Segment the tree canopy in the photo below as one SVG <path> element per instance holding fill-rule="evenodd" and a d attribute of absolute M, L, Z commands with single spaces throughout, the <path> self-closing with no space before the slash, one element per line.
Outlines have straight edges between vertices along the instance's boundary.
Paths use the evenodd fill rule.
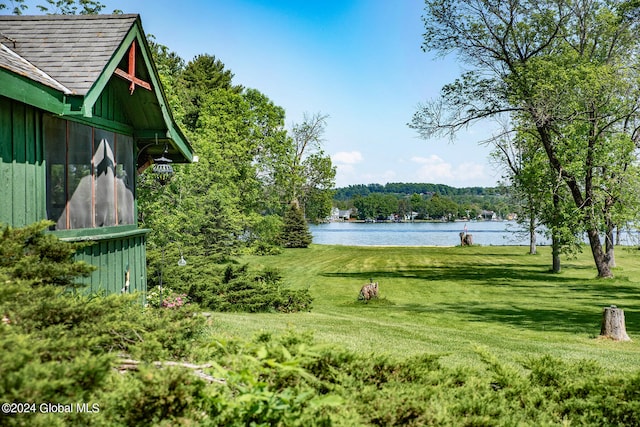
<path fill-rule="evenodd" d="M 612 216 L 613 212 L 624 212 L 618 196 L 637 173 L 634 161 L 638 138 L 637 120 L 640 97 L 637 61 L 638 40 L 635 36 L 637 8 L 636 3 L 616 1 L 522 0 L 491 2 L 483 0 L 427 0 L 425 11 L 424 49 L 444 55 L 452 52 L 471 69 L 453 82 L 443 87 L 440 98 L 422 105 L 415 114 L 411 125 L 425 138 L 441 135 L 453 136 L 459 130 L 480 120 L 508 115 L 516 126 L 506 131 L 527 134 L 528 140 L 542 150 L 553 173 L 568 193 L 574 215 L 587 235 L 599 277 L 611 277 L 611 255 L 603 250 L 599 233 L 621 225 L 631 215 Z"/>
<path fill-rule="evenodd" d="M 153 247 L 179 246 L 203 255 L 226 257 L 259 240 L 261 245 L 278 243 L 285 213 L 290 202 L 297 197 L 309 219 L 323 218 L 329 215 L 335 169 L 321 148 L 321 135 L 325 127 L 324 116 L 309 136 L 308 145 L 301 149 L 297 131 L 308 125 L 307 120 L 289 130 L 285 129 L 285 111 L 261 92 L 235 83 L 233 73 L 214 55 L 202 54 L 187 62 L 167 48 L 151 40 L 150 45 L 176 120 L 181 123 L 199 158 L 198 162 L 187 165 L 174 165 L 175 174 L 168 184 L 162 185 L 147 171 L 139 181 L 139 209 L 141 222 L 153 230 L 149 244 Z"/>
<path fill-rule="evenodd" d="M 36 7 L 38 11 L 50 14 L 99 14 L 106 6 L 99 1 L 95 0 L 42 0 Z M 25 0 L 11 0 L 8 2 L 4 1 L 0 3 L 0 10 L 7 10 L 16 15 L 21 15 L 29 10 Z M 111 13 L 122 13 L 122 10 L 115 10 Z"/>

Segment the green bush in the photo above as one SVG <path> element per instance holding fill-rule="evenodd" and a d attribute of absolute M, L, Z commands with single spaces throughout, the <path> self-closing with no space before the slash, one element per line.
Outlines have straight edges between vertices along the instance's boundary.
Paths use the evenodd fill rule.
<path fill-rule="evenodd" d="M 74 262 L 73 257 L 76 252 L 84 244 L 62 242 L 57 237 L 43 232 L 54 223 L 50 221 L 42 221 L 23 228 L 14 228 L 6 226 L 0 230 L 0 270 L 5 272 L 10 278 L 28 280 L 35 284 L 49 284 L 69 287 L 74 286 L 74 279 L 78 277 L 87 277 L 96 268 L 83 262 Z"/>
<path fill-rule="evenodd" d="M 105 388 L 105 393 L 100 397 L 107 409 L 107 417 L 112 425 L 123 426 L 192 425 L 205 419 L 208 407 L 207 383 L 195 376 L 187 369 L 175 367 L 160 369 L 152 366 L 144 365 L 138 371 L 129 372 L 124 375 L 113 375 Z"/>
<path fill-rule="evenodd" d="M 282 217 L 278 215 L 261 215 L 254 217 L 250 228 L 248 242 L 254 252 L 260 252 L 259 248 L 270 248 L 274 251 L 278 251 L 278 239 L 282 231 L 283 223 Z"/>
<path fill-rule="evenodd" d="M 278 255 L 282 253 L 282 249 L 278 246 L 274 244 L 271 244 L 260 241 L 256 241 L 249 249 L 248 253 L 261 256 L 274 255 Z"/>
<path fill-rule="evenodd" d="M 72 404 L 96 402 L 105 410 L 106 401 L 103 394 L 113 387 L 127 390 L 133 386 L 129 383 L 125 386 L 113 378 L 120 376 L 114 369 L 122 358 L 132 358 L 143 361 L 164 360 L 179 360 L 190 357 L 202 336 L 205 319 L 186 307 L 174 310 L 154 309 L 143 310 L 137 295 L 107 296 L 75 296 L 50 285 L 31 286 L 28 282 L 4 282 L 0 288 L 0 312 L 6 320 L 0 326 L 0 373 L 0 401 Z M 85 421 L 79 421 L 90 414 L 39 414 L 12 416 L 0 421 L 1 425 L 90 425 Z M 127 382 L 138 382 L 140 373 L 127 373 Z M 165 395 L 157 405 L 171 407 L 170 395 Z M 132 425 L 126 416 L 122 425 Z M 147 411 L 162 411 L 150 407 Z M 193 380 L 190 373 L 184 375 Z M 122 398 L 123 390 L 117 392 Z"/>
<path fill-rule="evenodd" d="M 255 271 L 251 270 L 248 265 L 238 265 L 233 263 L 219 264 L 212 261 L 209 257 L 192 255 L 186 266 L 180 267 L 176 263 L 166 264 L 163 269 L 163 289 L 179 295 L 184 294 L 188 300 L 205 309 L 224 312 L 232 311 L 243 312 L 278 312 L 287 313 L 311 310 L 312 300 L 308 289 L 297 290 L 287 288 L 284 284 L 281 276 L 277 271 L 266 269 Z M 157 281 L 151 285 L 152 301 L 157 300 Z M 176 259 L 176 254 L 166 255 L 166 259 Z M 151 280 L 157 280 L 160 276 L 156 274 Z M 151 255 L 157 259 L 157 254 Z"/>

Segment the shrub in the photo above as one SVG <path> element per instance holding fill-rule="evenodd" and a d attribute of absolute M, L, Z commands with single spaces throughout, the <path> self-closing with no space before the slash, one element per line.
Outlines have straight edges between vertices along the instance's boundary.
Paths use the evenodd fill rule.
<path fill-rule="evenodd" d="M 83 262 L 74 262 L 73 257 L 76 252 L 84 244 L 63 242 L 53 235 L 43 232 L 54 223 L 50 221 L 41 221 L 23 228 L 3 227 L 0 232 L 0 270 L 5 271 L 10 278 L 28 280 L 35 284 L 49 284 L 68 287 L 74 286 L 73 280 L 78 277 L 87 277 L 96 268 Z"/>
<path fill-rule="evenodd" d="M 257 312 L 275 311 L 288 313 L 310 309 L 312 300 L 307 290 L 290 290 L 283 287 L 280 274 L 272 270 L 266 270 L 255 273 L 249 272 L 247 265 L 238 266 L 228 265 L 224 269 L 221 280 L 215 286 L 196 289 L 193 285 L 190 289 L 189 296 L 196 300 L 200 298 L 201 304 L 217 311 L 234 311 Z"/>
<path fill-rule="evenodd" d="M 258 241 L 251 246 L 249 253 L 261 256 L 274 255 L 278 255 L 282 253 L 282 249 L 276 245 Z"/>
<path fill-rule="evenodd" d="M 9 320 L 0 324 L 0 373 L 0 402 L 25 402 L 73 404 L 84 402 L 98 402 L 105 410 L 105 401 L 101 394 L 113 387 L 125 387 L 119 382 L 114 383 L 112 377 L 119 374 L 112 369 L 122 357 L 143 360 L 178 360 L 191 356 L 193 348 L 201 337 L 205 321 L 202 316 L 194 316 L 195 312 L 185 307 L 171 310 L 153 309 L 144 310 L 137 295 L 88 296 L 71 294 L 50 285 L 31 286 L 25 281 L 4 281 L 0 286 L 0 312 Z M 91 414 L 34 414 L 9 417 L 1 425 L 92 425 L 88 420 L 83 419 Z"/>
<path fill-rule="evenodd" d="M 184 293 L 176 293 L 171 288 L 156 286 L 147 291 L 146 300 L 147 306 L 155 308 L 179 308 L 189 303 L 188 296 Z"/>
<path fill-rule="evenodd" d="M 262 246 L 265 247 L 277 247 L 278 243 L 278 236 L 281 234 L 283 225 L 283 220 L 281 216 L 277 215 L 260 215 L 252 221 L 250 228 L 248 241 L 252 244 L 252 247 Z"/>
<path fill-rule="evenodd" d="M 238 265 L 233 263 L 219 264 L 213 263 L 209 257 L 193 255 L 189 257 L 189 263 L 183 267 L 171 264 L 165 266 L 163 277 L 163 292 L 185 294 L 190 302 L 197 304 L 203 308 L 216 311 L 265 312 L 277 312 L 288 313 L 302 311 L 307 311 L 311 309 L 312 299 L 308 289 L 290 289 L 286 287 L 279 272 L 274 270 L 264 269 L 256 271 L 251 270 L 248 265 Z M 150 304 L 158 304 L 159 297 L 157 287 L 153 287 L 149 294 L 151 297 Z"/>

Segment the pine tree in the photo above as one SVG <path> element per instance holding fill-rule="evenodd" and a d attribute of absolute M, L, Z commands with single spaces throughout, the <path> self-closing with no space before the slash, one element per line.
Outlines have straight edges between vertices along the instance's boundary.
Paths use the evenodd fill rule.
<path fill-rule="evenodd" d="M 288 248 L 307 248 L 312 241 L 312 236 L 309 230 L 307 223 L 299 206 L 296 202 L 292 202 L 284 215 L 284 223 L 281 238 L 281 245 Z"/>

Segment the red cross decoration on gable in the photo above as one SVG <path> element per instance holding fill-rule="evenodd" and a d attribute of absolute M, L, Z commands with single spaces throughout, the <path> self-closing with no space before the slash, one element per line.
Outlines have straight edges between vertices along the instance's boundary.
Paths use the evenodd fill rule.
<path fill-rule="evenodd" d="M 128 56 L 128 72 L 116 67 L 115 74 L 130 82 L 129 90 L 131 95 L 132 95 L 137 85 L 151 91 L 151 84 L 135 76 L 135 67 L 136 41 L 134 40 L 131 45 L 129 49 Z"/>

